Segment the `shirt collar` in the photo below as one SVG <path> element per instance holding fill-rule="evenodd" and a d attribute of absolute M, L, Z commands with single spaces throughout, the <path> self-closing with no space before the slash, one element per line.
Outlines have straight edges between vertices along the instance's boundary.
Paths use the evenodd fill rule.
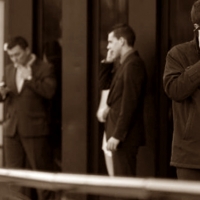
<path fill-rule="evenodd" d="M 31 66 L 36 59 L 36 55 L 35 54 L 31 54 L 30 57 L 29 61 L 27 62 L 26 66 Z M 14 63 L 14 67 L 17 68 L 19 65 L 16 63 Z"/>
<path fill-rule="evenodd" d="M 132 49 L 128 51 L 120 58 L 120 64 L 124 64 L 123 63 L 128 56 L 134 52 L 136 51 L 133 49 Z"/>

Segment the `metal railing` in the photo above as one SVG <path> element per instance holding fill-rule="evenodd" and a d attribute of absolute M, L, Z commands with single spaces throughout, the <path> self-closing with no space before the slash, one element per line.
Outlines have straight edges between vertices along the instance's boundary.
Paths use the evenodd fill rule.
<path fill-rule="evenodd" d="M 66 191 L 72 193 L 81 193 L 88 194 L 103 195 L 123 197 L 131 198 L 136 197 L 140 199 L 150 199 L 158 197 L 166 196 L 171 197 L 192 196 L 196 196 L 200 198 L 200 182 L 188 181 L 184 181 L 165 179 L 143 178 L 135 178 L 113 177 L 93 175 L 72 174 L 58 173 L 52 173 L 31 171 L 21 170 L 16 170 L 0 169 L 0 182 L 16 184 L 17 185 L 30 187 L 37 188 L 55 190 L 53 191 L 60 190 Z"/>

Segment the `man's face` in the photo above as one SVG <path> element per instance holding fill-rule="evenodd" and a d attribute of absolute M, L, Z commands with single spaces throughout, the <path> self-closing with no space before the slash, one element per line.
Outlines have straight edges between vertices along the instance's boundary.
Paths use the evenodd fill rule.
<path fill-rule="evenodd" d="M 109 32 L 108 38 L 108 42 L 107 49 L 111 51 L 113 59 L 116 59 L 120 57 L 122 44 L 120 39 L 118 39 L 115 37 L 113 32 L 111 32 L 110 34 Z"/>
<path fill-rule="evenodd" d="M 7 52 L 10 58 L 13 63 L 19 65 L 17 64 L 23 65 L 27 62 L 30 52 L 28 48 L 24 49 L 23 49 L 18 45 L 17 45 L 11 49 L 8 49 Z"/>

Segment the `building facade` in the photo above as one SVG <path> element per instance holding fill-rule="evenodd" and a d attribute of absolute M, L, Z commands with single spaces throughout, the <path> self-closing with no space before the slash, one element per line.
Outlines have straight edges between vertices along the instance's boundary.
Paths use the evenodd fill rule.
<path fill-rule="evenodd" d="M 0 24 L 1 28 L 0 35 L 0 60 L 1 64 L 0 69 L 0 74 L 3 75 L 4 66 L 9 61 L 3 51 L 3 44 L 10 36 L 21 35 L 27 38 L 34 53 L 43 59 L 44 55 L 45 43 L 53 41 L 59 41 L 62 49 L 61 79 L 62 103 L 60 111 L 62 115 L 62 119 L 61 128 L 62 132 L 60 136 L 61 141 L 60 146 L 61 153 L 60 160 L 60 171 L 70 173 L 101 174 L 106 174 L 104 161 L 101 147 L 103 124 L 98 123 L 96 117 L 96 113 L 99 101 L 98 78 L 98 73 L 100 60 L 105 56 L 108 28 L 116 23 L 123 22 L 129 23 L 136 32 L 136 48 L 145 62 L 148 75 L 148 86 L 145 103 L 145 124 L 147 144 L 139 150 L 137 172 L 138 176 L 143 177 L 170 177 L 174 178 L 174 169 L 169 166 L 170 153 L 171 149 L 172 123 L 171 108 L 170 101 L 164 93 L 162 85 L 162 77 L 165 61 L 166 53 L 173 45 L 193 38 L 193 29 L 190 20 L 190 9 L 193 1 L 189 0 L 185 1 L 177 0 L 151 0 L 147 1 L 135 0 L 44 0 L 0 0 Z M 2 125 L 0 128 L 0 137 L 1 153 L 3 153 Z M 3 107 L 1 104 L 1 121 L 3 121 Z M 3 167 L 3 155 L 1 164 Z"/>

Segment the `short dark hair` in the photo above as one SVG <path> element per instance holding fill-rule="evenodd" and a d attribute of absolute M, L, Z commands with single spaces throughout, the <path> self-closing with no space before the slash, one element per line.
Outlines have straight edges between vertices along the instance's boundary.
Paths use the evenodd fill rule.
<path fill-rule="evenodd" d="M 18 45 L 23 49 L 26 49 L 28 47 L 28 43 L 26 39 L 24 37 L 20 36 L 17 36 L 12 38 L 8 41 L 7 45 L 7 49 L 9 49 L 9 50 Z"/>
<path fill-rule="evenodd" d="M 136 39 L 136 36 L 134 30 L 128 25 L 124 23 L 120 24 L 118 24 L 114 26 L 110 29 L 109 33 L 113 32 L 115 37 L 118 39 L 121 37 L 125 38 L 127 41 L 128 46 L 129 46 L 133 47 Z"/>
<path fill-rule="evenodd" d="M 196 0 L 198 1 L 195 1 L 192 7 L 191 12 L 191 20 L 193 24 L 198 23 L 196 24 L 200 25 L 200 0 Z"/>

